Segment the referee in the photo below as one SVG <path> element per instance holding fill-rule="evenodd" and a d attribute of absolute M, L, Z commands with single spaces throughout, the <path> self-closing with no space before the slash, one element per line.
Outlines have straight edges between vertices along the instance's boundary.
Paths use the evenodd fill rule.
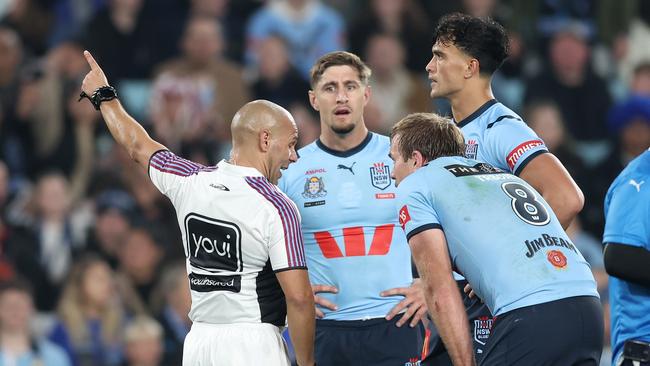
<path fill-rule="evenodd" d="M 192 300 L 189 316 L 193 323 L 184 345 L 183 365 L 291 365 L 281 333 L 287 319 L 299 365 L 313 365 L 314 329 L 315 314 L 313 296 L 306 268 L 299 214 L 295 206 L 275 185 L 284 169 L 296 160 L 297 129 L 292 117 L 285 109 L 267 101 L 255 101 L 247 104 L 238 111 L 232 122 L 233 147 L 230 160 L 209 168 L 180 158 L 152 139 L 140 125 L 126 113 L 119 102 L 114 88 L 110 87 L 103 71 L 87 50 L 85 56 L 92 70 L 83 79 L 81 96 L 87 98 L 101 113 L 113 137 L 126 149 L 133 160 L 147 170 L 153 183 L 174 205 L 182 235 Z"/>

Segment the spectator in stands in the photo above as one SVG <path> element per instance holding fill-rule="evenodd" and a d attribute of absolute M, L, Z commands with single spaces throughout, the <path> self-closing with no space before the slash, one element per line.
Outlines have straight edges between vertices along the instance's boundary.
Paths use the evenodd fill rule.
<path fill-rule="evenodd" d="M 30 141 L 29 131 L 26 124 L 18 122 L 17 109 L 21 87 L 19 72 L 20 65 L 23 61 L 23 45 L 18 35 L 14 30 L 0 26 L 0 111 L 1 115 L 0 120 L 0 158 L 5 161 L 14 179 L 22 179 L 27 175 L 31 160 Z"/>
<path fill-rule="evenodd" d="M 25 46 L 26 53 L 30 55 L 41 56 L 45 53 L 52 20 L 51 9 L 48 8 L 51 2 L 47 1 L 31 0 L 19 0 L 15 1 L 9 1 L 9 10 L 5 17 L 0 20 L 1 25 L 15 30 L 20 36 L 22 42 Z"/>
<path fill-rule="evenodd" d="M 405 66 L 405 49 L 399 38 L 389 34 L 375 34 L 369 39 L 366 48 L 366 59 L 372 70 L 372 75 L 370 82 L 373 97 L 368 108 L 376 108 L 379 113 L 379 124 L 376 129 L 369 127 L 377 132 L 388 135 L 393 125 L 402 118 L 409 113 L 431 111 L 432 105 L 429 96 L 429 90 L 422 78 L 411 73 Z"/>
<path fill-rule="evenodd" d="M 586 202 L 585 208 L 589 213 L 588 217 L 592 222 L 591 232 L 602 233 L 604 228 L 604 216 L 603 211 L 605 196 L 610 185 L 627 164 L 635 157 L 639 155 L 650 146 L 650 96 L 633 96 L 613 107 L 609 114 L 608 126 L 610 130 L 617 138 L 616 144 L 611 154 L 601 163 L 593 168 L 590 174 L 590 184 L 592 191 L 589 195 L 592 199 Z"/>
<path fill-rule="evenodd" d="M 154 82 L 151 103 L 151 118 L 154 124 L 154 131 L 157 139 L 173 150 L 180 151 L 181 155 L 185 154 L 188 145 L 198 145 L 211 143 L 216 139 L 219 143 L 226 144 L 229 139 L 229 126 L 233 116 L 240 106 L 247 102 L 250 94 L 244 82 L 240 68 L 223 57 L 224 43 L 220 25 L 213 18 L 203 17 L 195 17 L 189 20 L 182 41 L 183 55 L 162 65 Z M 216 150 L 215 155 L 222 151 Z M 218 145 L 215 149 L 223 148 Z"/>
<path fill-rule="evenodd" d="M 113 80 L 132 79 L 141 79 L 150 77 L 153 66 L 164 59 L 170 38 L 161 37 L 160 34 L 164 34 L 164 24 L 159 24 L 157 19 L 144 13 L 145 0 L 112 0 L 107 2 L 107 7 L 96 13 L 80 33 L 80 37 L 85 48 L 93 52 L 103 64 L 106 72 Z"/>
<path fill-rule="evenodd" d="M 527 83 L 524 100 L 526 104 L 534 100 L 545 99 L 551 99 L 558 104 L 570 133 L 578 142 L 587 142 L 586 147 L 595 147 L 596 143 L 607 138 L 605 118 L 611 103 L 611 99 L 605 81 L 592 70 L 590 62 L 591 48 L 589 44 L 588 31 L 577 23 L 573 23 L 557 31 L 550 40 L 549 63 L 548 68 Z M 580 156 L 587 157 L 598 152 L 579 150 Z M 600 145 L 602 151 L 608 151 Z"/>
<path fill-rule="evenodd" d="M 119 290 L 125 295 L 124 300 L 126 305 L 132 312 L 137 313 L 152 314 L 152 292 L 156 283 L 158 282 L 158 276 L 160 272 L 160 266 L 164 253 L 163 248 L 156 241 L 150 232 L 142 228 L 134 228 L 129 232 L 118 253 L 119 264 L 116 278 Z"/>
<path fill-rule="evenodd" d="M 99 194 L 95 200 L 95 226 L 89 233 L 85 250 L 96 254 L 109 264 L 111 268 L 116 269 L 118 261 L 117 259 L 118 253 L 131 228 L 131 223 L 135 216 L 137 208 L 133 199 L 129 194 L 121 190 L 107 190 Z"/>
<path fill-rule="evenodd" d="M 75 366 L 119 365 L 122 360 L 121 339 L 124 322 L 124 310 L 114 284 L 114 273 L 104 261 L 94 256 L 87 256 L 75 262 L 67 281 L 61 298 L 59 302 L 58 313 L 59 320 L 50 334 L 50 339 L 64 348 Z"/>
<path fill-rule="evenodd" d="M 351 24 L 349 35 L 351 51 L 357 54 L 367 54 L 368 50 L 365 49 L 371 36 L 378 33 L 389 34 L 399 39 L 405 48 L 405 63 L 410 72 L 422 73 L 423 66 L 422 61 L 431 57 L 431 26 L 419 2 L 412 0 L 369 0 L 369 9 L 359 14 L 360 18 Z"/>
<path fill-rule="evenodd" d="M 345 49 L 345 25 L 340 14 L 319 0 L 278 0 L 269 2 L 251 16 L 246 32 L 247 44 L 247 63 L 252 66 L 260 62 L 257 49 L 261 46 L 263 40 L 271 36 L 279 36 L 287 42 L 291 61 L 301 74 L 305 80 L 309 80 L 309 71 L 314 62 L 321 56 L 328 52 Z"/>
<path fill-rule="evenodd" d="M 568 132 L 561 112 L 558 105 L 552 100 L 547 99 L 545 100 L 532 101 L 525 109 L 525 119 L 534 132 L 543 140 L 550 152 L 554 154 L 563 164 L 579 186 L 582 187 L 587 184 L 585 177 L 586 167 L 581 159 L 574 150 L 575 146 L 572 138 Z"/>
<path fill-rule="evenodd" d="M 258 62 L 257 67 L 257 78 L 252 87 L 253 95 L 254 99 L 265 99 L 288 108 L 297 103 L 305 105 L 309 103 L 306 91 L 310 88 L 309 84 L 291 64 L 286 42 L 281 38 L 277 36 L 270 36 L 259 42 L 260 46 L 256 49 Z"/>
<path fill-rule="evenodd" d="M 70 189 L 68 181 L 63 175 L 57 172 L 50 172 L 42 175 L 38 180 L 33 197 L 33 210 L 29 229 L 31 233 L 29 240 L 9 244 L 8 251 L 14 259 L 17 270 L 31 282 L 39 290 L 36 294 L 36 300 L 37 308 L 42 311 L 49 311 L 54 309 L 62 286 L 72 263 L 72 257 L 73 251 L 80 249 L 85 241 L 86 220 L 73 209 L 70 199 Z"/>
<path fill-rule="evenodd" d="M 63 349 L 47 340 L 33 334 L 30 326 L 34 316 L 34 309 L 32 299 L 32 290 L 28 282 L 20 279 L 13 279 L 0 283 L 0 364 L 4 365 L 25 366 L 39 365 L 44 366 L 66 366 L 70 365 L 69 359 Z"/>
<path fill-rule="evenodd" d="M 180 365 L 180 363 L 161 363 L 163 352 L 163 331 L 161 326 L 152 318 L 145 316 L 137 316 L 130 321 L 126 326 L 124 331 L 125 351 L 125 366 L 147 366 L 170 365 Z"/>
<path fill-rule="evenodd" d="M 36 65 L 37 69 L 32 72 L 39 72 L 34 88 L 35 97 L 33 101 L 22 108 L 26 110 L 24 118 L 27 123 L 33 145 L 33 176 L 46 169 L 57 169 L 63 172 L 70 181 L 71 187 L 71 200 L 76 203 L 84 196 L 91 177 L 95 147 L 93 143 L 98 115 L 92 107 L 84 106 L 77 102 L 78 96 L 78 79 L 83 76 L 86 69 L 83 58 L 81 45 L 72 41 L 66 41 L 51 49 L 42 63 Z"/>
<path fill-rule="evenodd" d="M 156 290 L 156 294 L 158 297 L 158 303 L 155 310 L 156 316 L 163 328 L 164 332 L 164 351 L 163 364 L 168 365 L 180 365 L 182 361 L 183 345 L 185 338 L 191 327 L 191 322 L 189 318 L 189 313 L 191 306 L 191 299 L 190 295 L 189 282 L 184 262 L 177 262 L 169 265 L 163 269 L 161 277 Z"/>

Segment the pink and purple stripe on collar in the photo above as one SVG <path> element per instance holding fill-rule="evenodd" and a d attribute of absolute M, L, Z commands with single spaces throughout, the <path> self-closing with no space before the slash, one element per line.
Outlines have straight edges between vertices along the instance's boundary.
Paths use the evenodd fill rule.
<path fill-rule="evenodd" d="M 196 163 L 190 161 L 179 157 L 170 151 L 168 150 L 160 150 L 153 154 L 150 160 L 150 166 L 159 171 L 185 177 L 196 174 L 199 172 L 207 172 L 216 170 L 218 166 L 211 166 L 207 167 L 203 165 Z"/>

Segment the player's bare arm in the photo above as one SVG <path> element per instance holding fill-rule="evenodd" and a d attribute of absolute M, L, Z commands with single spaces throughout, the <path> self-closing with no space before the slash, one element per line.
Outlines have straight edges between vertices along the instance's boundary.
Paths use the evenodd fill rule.
<path fill-rule="evenodd" d="M 425 294 L 423 285 L 421 279 L 415 279 L 409 287 L 389 289 L 380 293 L 380 296 L 384 297 L 389 296 L 404 296 L 404 299 L 397 304 L 386 316 L 386 320 L 390 320 L 403 311 L 405 312 L 396 324 L 399 328 L 407 322 L 409 322 L 410 327 L 415 327 L 418 322 L 426 318 L 427 310 Z"/>
<path fill-rule="evenodd" d="M 314 298 L 308 276 L 308 271 L 301 269 L 277 272 L 276 276 L 280 284 L 285 295 L 287 307 L 287 316 L 289 331 L 294 347 L 298 365 L 314 365 L 315 311 Z"/>
<path fill-rule="evenodd" d="M 338 293 L 338 290 L 335 286 L 318 284 L 311 285 L 313 293 L 315 305 L 317 305 L 328 309 L 334 311 L 338 310 L 338 306 L 330 301 L 316 294 L 321 293 Z M 322 310 L 321 310 L 316 307 L 314 312 L 319 319 L 325 316 Z"/>
<path fill-rule="evenodd" d="M 569 173 L 558 159 L 549 153 L 539 155 L 531 160 L 524 168 L 519 176 L 534 187 L 543 197 L 552 208 L 565 231 L 573 220 L 576 215 L 581 211 L 584 204 L 584 195 Z"/>
<path fill-rule="evenodd" d="M 109 101 L 105 101 L 100 104 L 100 110 L 108 128 L 112 135 L 118 143 L 126 149 L 130 157 L 145 169 L 148 169 L 149 160 L 152 154 L 161 149 L 166 149 L 163 145 L 150 138 L 148 134 L 140 124 L 127 113 L 117 99 L 114 99 Z M 103 71 L 92 56 L 89 51 L 84 51 L 84 55 L 91 69 L 85 77 L 82 83 L 82 91 L 87 95 L 91 95 L 100 88 L 110 85 Z"/>
<path fill-rule="evenodd" d="M 442 230 L 436 229 L 421 231 L 409 239 L 409 244 L 423 285 L 429 311 L 448 351 L 454 365 L 475 365 L 473 349 L 469 333 L 467 316 L 459 294 L 457 285 L 452 275 L 452 270 L 446 240 Z"/>

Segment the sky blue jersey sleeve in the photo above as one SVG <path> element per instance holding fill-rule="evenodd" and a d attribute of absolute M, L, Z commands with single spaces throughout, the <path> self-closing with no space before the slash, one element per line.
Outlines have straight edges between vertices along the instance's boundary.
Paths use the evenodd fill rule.
<path fill-rule="evenodd" d="M 442 228 L 437 214 L 429 197 L 430 197 L 424 185 L 418 184 L 417 179 L 421 177 L 415 177 L 403 182 L 398 188 L 398 208 L 399 222 L 408 239 L 419 233 L 429 229 Z"/>
<path fill-rule="evenodd" d="M 650 250 L 650 209 L 650 188 L 638 183 L 632 179 L 627 179 L 611 189 L 607 196 L 608 207 L 606 210 L 606 223 L 603 238 L 603 242 L 608 243 L 618 243 L 640 247 Z"/>
<path fill-rule="evenodd" d="M 523 169 L 533 158 L 542 153 L 548 152 L 547 147 L 534 131 L 523 122 L 517 118 L 505 118 L 487 125 L 487 129 L 485 134 L 486 152 L 489 157 L 488 162 L 498 162 L 498 164 L 493 164 L 503 169 L 506 168 L 515 175 L 519 175 Z"/>

